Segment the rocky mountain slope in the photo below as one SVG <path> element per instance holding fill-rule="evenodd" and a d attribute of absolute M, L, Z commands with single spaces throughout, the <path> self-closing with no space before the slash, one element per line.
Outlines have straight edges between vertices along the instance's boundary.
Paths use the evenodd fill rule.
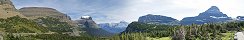
<path fill-rule="evenodd" d="M 0 18 L 5 18 L 12 17 L 17 15 L 21 17 L 26 17 L 24 16 L 18 12 L 17 11 L 16 9 L 10 0 L 0 0 Z"/>
<path fill-rule="evenodd" d="M 187 17 L 182 19 L 180 23 L 184 25 L 189 25 L 193 23 L 196 24 L 200 24 L 211 23 L 222 22 L 230 20 L 232 20 L 232 18 L 227 16 L 227 15 L 222 13 L 219 9 L 218 7 L 214 6 L 212 6 L 212 7 L 205 11 L 206 12 L 201 13 L 197 16 L 193 17 Z"/>
<path fill-rule="evenodd" d="M 129 23 L 125 22 L 126 21 L 122 21 L 118 23 L 102 23 L 98 24 L 101 28 L 109 32 L 114 33 L 119 33 L 124 31 L 127 27 Z"/>
<path fill-rule="evenodd" d="M 71 25 L 77 27 L 79 26 L 73 21 L 71 19 L 69 16 L 56 10 L 56 9 L 45 7 L 25 7 L 18 10 L 18 11 L 29 19 L 37 19 L 42 17 L 47 18 L 45 17 L 50 17 L 54 18 L 59 19 L 60 22 L 66 22 Z"/>
<path fill-rule="evenodd" d="M 80 20 L 76 20 L 77 23 L 78 21 L 78 25 L 82 27 L 86 27 L 84 28 L 83 28 L 89 35 L 94 36 L 101 37 L 105 37 L 113 35 L 113 33 L 111 33 L 102 29 L 102 28 L 95 23 L 92 19 L 92 17 L 88 16 L 82 16 Z"/>
<path fill-rule="evenodd" d="M 73 22 L 70 18 L 70 17 L 62 13 L 57 11 L 57 10 L 51 8 L 41 7 L 28 7 L 22 8 L 19 10 L 17 10 L 10 0 L 0 0 L 0 26 L 1 24 L 0 28 L 5 28 L 0 31 L 4 32 L 19 33 L 44 33 L 49 32 L 47 33 L 52 32 L 63 33 L 68 34 L 65 32 L 72 32 L 76 27 L 77 26 L 78 28 L 78 25 Z M 27 16 L 29 17 L 26 17 Z M 74 29 L 71 29 L 72 28 Z"/>
<path fill-rule="evenodd" d="M 151 24 L 160 24 L 173 25 L 177 25 L 178 21 L 178 20 L 170 17 L 158 15 L 156 15 L 149 14 L 144 16 L 139 17 L 138 22 L 146 23 Z"/>
<path fill-rule="evenodd" d="M 36 19 L 40 17 L 47 17 L 45 16 L 56 18 L 63 20 L 71 20 L 71 18 L 65 14 L 58 11 L 56 9 L 44 7 L 26 7 L 19 9 L 19 12 L 22 12 L 20 13 L 27 17 L 32 19 Z"/>

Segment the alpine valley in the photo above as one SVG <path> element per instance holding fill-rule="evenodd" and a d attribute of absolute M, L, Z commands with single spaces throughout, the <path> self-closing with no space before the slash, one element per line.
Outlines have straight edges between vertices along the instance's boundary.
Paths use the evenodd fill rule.
<path fill-rule="evenodd" d="M 72 18 L 68 15 L 57 10 L 53 8 L 45 7 L 25 7 L 18 9 L 16 9 L 12 2 L 9 0 L 0 0 L 0 40 L 234 40 L 239 38 L 234 36 L 238 36 L 240 35 L 235 35 L 235 33 L 244 31 L 244 16 L 232 17 L 230 17 L 222 12 L 221 11 L 217 6 L 212 6 L 207 10 L 194 17 L 186 17 L 181 20 L 178 20 L 174 18 L 166 16 L 160 15 L 149 14 L 142 16 L 138 17 L 138 21 L 129 22 L 123 21 L 122 21 L 115 23 L 99 23 L 95 22 L 92 16 L 79 15 L 81 17 L 77 20 L 72 20 Z"/>

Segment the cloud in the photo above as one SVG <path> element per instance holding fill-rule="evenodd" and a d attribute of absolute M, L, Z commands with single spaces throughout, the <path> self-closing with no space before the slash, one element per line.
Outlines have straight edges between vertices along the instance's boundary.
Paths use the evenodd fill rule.
<path fill-rule="evenodd" d="M 203 12 L 209 8 L 210 7 L 214 5 L 214 6 L 218 6 L 222 12 L 232 17 L 240 16 L 244 16 L 242 9 L 243 11 L 244 9 L 244 0 L 12 0 L 16 7 L 16 8 L 27 7 L 35 6 L 38 7 L 49 7 L 54 8 L 58 10 L 71 16 L 73 20 L 79 19 L 82 15 L 87 15 L 92 16 L 95 21 L 99 23 L 110 22 L 118 22 L 123 20 L 128 22 L 137 21 L 137 19 L 141 16 L 148 14 L 154 14 L 167 16 L 175 18 L 179 20 L 183 19 L 185 17 L 197 16 L 199 13 Z"/>

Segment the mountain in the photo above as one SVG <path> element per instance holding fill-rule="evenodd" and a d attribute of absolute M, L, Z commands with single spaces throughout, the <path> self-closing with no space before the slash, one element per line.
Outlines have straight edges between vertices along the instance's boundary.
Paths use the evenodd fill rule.
<path fill-rule="evenodd" d="M 244 21 L 244 16 L 240 16 L 236 17 L 238 19 L 236 20 L 243 21 Z"/>
<path fill-rule="evenodd" d="M 128 25 L 130 23 L 124 22 L 126 21 L 122 21 L 118 23 L 104 23 L 98 24 L 101 28 L 109 32 L 114 33 L 119 33 L 124 31 Z"/>
<path fill-rule="evenodd" d="M 83 25 L 87 27 L 87 28 L 91 28 L 98 29 L 102 27 L 100 27 L 94 22 L 90 16 L 83 16 L 82 15 L 81 20 L 77 20 L 77 22 L 81 25 Z"/>
<path fill-rule="evenodd" d="M 173 34 L 173 30 L 170 30 L 174 28 L 174 26 L 168 25 L 164 25 L 150 24 L 138 22 L 133 22 L 131 23 L 130 23 L 126 29 L 126 30 L 121 33 L 122 34 L 136 33 L 147 33 L 144 35 L 147 35 L 151 37 L 160 36 L 165 36 L 163 37 L 168 36 L 169 36 Z"/>
<path fill-rule="evenodd" d="M 71 18 L 67 15 L 56 10 L 56 9 L 45 7 L 23 7 L 25 8 L 21 8 L 17 11 L 22 12 L 20 13 L 27 17 L 31 19 L 36 19 L 40 17 L 48 17 L 46 16 L 56 18 L 63 20 L 71 20 Z"/>
<path fill-rule="evenodd" d="M 187 25 L 194 24 L 192 23 L 197 24 L 201 24 L 210 23 L 223 22 L 230 20 L 232 20 L 232 18 L 227 16 L 227 15 L 222 13 L 219 9 L 218 7 L 214 6 L 212 6 L 212 7 L 205 11 L 206 12 L 201 13 L 197 16 L 193 17 L 189 17 L 183 18 L 180 22 L 180 24 Z"/>
<path fill-rule="evenodd" d="M 12 17 L 17 15 L 21 17 L 26 17 L 24 16 L 23 15 L 19 13 L 10 0 L 0 0 L 0 18 L 5 18 L 5 19 L 9 17 Z"/>
<path fill-rule="evenodd" d="M 83 28 L 86 32 L 87 33 L 92 36 L 105 37 L 111 36 L 114 34 L 109 32 L 105 30 L 104 30 L 99 26 L 92 20 L 92 17 L 88 16 L 82 16 L 80 20 L 76 20 L 77 23 L 78 21 L 78 25 L 82 27 L 86 27 L 84 28 Z"/>
<path fill-rule="evenodd" d="M 67 32 L 71 32 L 73 31 L 75 36 L 79 36 L 81 30 L 78 28 L 80 28 L 74 21 L 73 22 L 69 16 L 56 10 L 56 9 L 45 7 L 23 7 L 25 8 L 20 8 L 18 11 L 29 19 L 34 20 L 39 24 L 45 27 L 49 27 L 47 28 L 50 29 L 52 31 L 59 32 L 57 33 Z M 61 24 L 63 25 L 58 25 Z M 51 23 L 52 22 L 54 23 Z"/>
<path fill-rule="evenodd" d="M 173 25 L 177 25 L 178 21 L 178 20 L 170 17 L 158 15 L 156 15 L 149 14 L 144 16 L 139 17 L 138 22 L 146 23 L 151 24 L 160 24 Z"/>

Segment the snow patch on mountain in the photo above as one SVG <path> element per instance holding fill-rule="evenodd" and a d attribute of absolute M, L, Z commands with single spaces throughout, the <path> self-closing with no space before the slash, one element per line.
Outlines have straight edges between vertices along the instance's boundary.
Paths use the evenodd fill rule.
<path fill-rule="evenodd" d="M 82 18 L 86 18 L 89 19 L 91 17 L 89 16 L 82 16 Z"/>
<path fill-rule="evenodd" d="M 109 32 L 114 33 L 118 33 L 122 32 L 126 29 L 129 24 L 130 23 L 124 22 L 126 21 L 122 21 L 118 23 L 105 23 L 97 24 L 101 27 L 103 27 L 101 28 Z"/>
<path fill-rule="evenodd" d="M 222 16 L 222 17 L 210 16 L 212 18 L 218 19 L 225 18 L 229 18 L 227 17 Z"/>

